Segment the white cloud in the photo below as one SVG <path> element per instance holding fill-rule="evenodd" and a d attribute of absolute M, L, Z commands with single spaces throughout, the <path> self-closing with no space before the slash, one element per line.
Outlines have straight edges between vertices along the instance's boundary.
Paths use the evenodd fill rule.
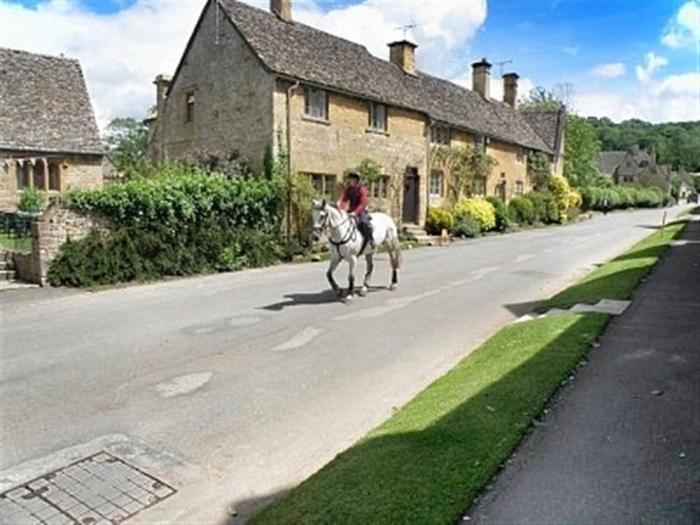
<path fill-rule="evenodd" d="M 664 57 L 657 55 L 653 52 L 649 52 L 645 56 L 644 64 L 636 66 L 636 75 L 639 81 L 645 84 L 649 83 L 653 75 L 656 70 L 668 65 L 668 60 Z"/>
<path fill-rule="evenodd" d="M 98 14 L 87 11 L 78 0 L 48 0 L 31 9 L 6 0 L 0 0 L 0 18 L 3 22 L 0 34 L 0 46 L 56 55 L 61 53 L 79 59 L 83 68 L 99 125 L 103 127 L 115 116 L 142 117 L 155 100 L 154 77 L 160 73 L 173 73 L 206 1 L 138 0 L 132 5 L 116 13 Z M 297 20 L 365 45 L 376 56 L 388 58 L 387 42 L 403 37 L 397 26 L 417 24 L 412 36 L 419 45 L 417 60 L 423 70 L 439 74 L 460 62 L 467 69 L 471 57 L 460 55 L 463 48 L 486 19 L 486 0 L 428 2 L 421 0 L 390 2 L 379 0 L 366 0 L 360 3 L 326 11 L 316 2 L 295 2 L 293 16 Z M 268 0 L 243 0 L 267 10 Z"/>
<path fill-rule="evenodd" d="M 591 70 L 592 75 L 604 78 L 614 78 L 622 76 L 625 74 L 625 64 L 618 62 L 616 63 L 600 64 Z"/>
<path fill-rule="evenodd" d="M 682 48 L 687 47 L 697 49 L 700 44 L 700 2 L 697 0 L 689 0 L 679 8 L 677 12 L 668 23 L 662 35 L 662 42 L 667 46 L 673 48 Z"/>
<path fill-rule="evenodd" d="M 655 122 L 688 121 L 700 120 L 700 73 L 686 73 L 684 74 L 670 75 L 659 81 L 648 84 L 633 85 L 625 91 L 586 90 L 576 94 L 575 99 L 576 109 L 585 116 L 606 116 L 615 121 L 619 121 L 634 118 Z"/>

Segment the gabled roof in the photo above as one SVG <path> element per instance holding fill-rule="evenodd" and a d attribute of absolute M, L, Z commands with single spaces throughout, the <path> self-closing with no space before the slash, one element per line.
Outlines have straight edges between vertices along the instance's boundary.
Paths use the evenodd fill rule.
<path fill-rule="evenodd" d="M 561 146 L 561 138 L 564 132 L 566 120 L 566 112 L 563 106 L 559 110 L 539 111 L 527 111 L 522 113 L 525 119 L 551 149 L 558 153 Z"/>
<path fill-rule="evenodd" d="M 625 159 L 628 153 L 624 151 L 606 151 L 600 153 L 598 161 L 599 170 L 602 174 L 609 175 L 613 175 L 615 171 Z"/>
<path fill-rule="evenodd" d="M 234 0 L 218 0 L 232 22 L 264 65 L 276 74 L 313 83 L 372 100 L 425 113 L 435 120 L 503 141 L 550 153 L 553 151 L 530 126 L 519 112 L 499 100 L 485 101 L 479 94 L 447 81 L 419 72 L 415 76 L 404 73 L 398 66 L 371 55 L 365 47 L 300 23 L 285 23 L 272 14 Z"/>
<path fill-rule="evenodd" d="M 102 145 L 80 65 L 77 60 L 41 55 L 22 51 L 0 48 L 0 149 L 46 152 L 104 154 L 104 149 Z"/>

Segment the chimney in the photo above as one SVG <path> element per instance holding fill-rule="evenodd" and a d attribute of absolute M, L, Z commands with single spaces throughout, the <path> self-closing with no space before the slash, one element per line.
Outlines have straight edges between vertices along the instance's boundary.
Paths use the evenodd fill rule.
<path fill-rule="evenodd" d="M 490 72 L 491 64 L 487 62 L 486 58 L 482 58 L 481 62 L 476 62 L 472 64 L 472 90 L 480 94 L 486 101 L 490 101 Z"/>
<path fill-rule="evenodd" d="M 405 40 L 401 40 L 388 44 L 390 51 L 390 62 L 400 67 L 405 73 L 416 76 L 415 51 L 417 45 Z"/>
<path fill-rule="evenodd" d="M 163 114 L 163 110 L 164 102 L 171 84 L 171 76 L 160 74 L 155 77 L 154 83 L 156 86 L 156 118 L 162 118 Z"/>
<path fill-rule="evenodd" d="M 292 0 L 270 0 L 270 11 L 274 14 L 281 20 L 288 23 L 292 23 Z"/>
<path fill-rule="evenodd" d="M 518 93 L 518 82 L 519 76 L 515 73 L 508 73 L 503 76 L 503 102 L 504 102 L 514 108 L 516 108 Z"/>

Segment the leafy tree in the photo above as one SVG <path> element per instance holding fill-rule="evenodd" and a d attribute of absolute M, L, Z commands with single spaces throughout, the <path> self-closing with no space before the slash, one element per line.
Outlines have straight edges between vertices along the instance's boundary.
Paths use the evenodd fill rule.
<path fill-rule="evenodd" d="M 527 97 L 520 101 L 519 107 L 521 111 L 527 112 L 530 111 L 555 111 L 561 108 L 564 104 L 561 99 L 556 96 L 554 92 L 547 89 L 541 86 L 537 86 L 531 90 Z"/>
<path fill-rule="evenodd" d="M 365 158 L 359 164 L 356 169 L 359 173 L 362 179 L 363 183 L 368 185 L 374 183 L 378 181 L 381 175 L 382 170 L 382 166 L 378 163 L 369 158 Z"/>
<path fill-rule="evenodd" d="M 600 144 L 594 127 L 583 118 L 575 115 L 567 114 L 564 165 L 564 175 L 573 186 L 584 187 L 589 185 L 598 173 L 596 165 L 598 156 L 600 152 Z"/>
<path fill-rule="evenodd" d="M 105 135 L 104 140 L 108 150 L 108 158 L 117 171 L 122 175 L 128 178 L 132 176 L 144 159 L 148 145 L 148 130 L 144 124 L 131 117 L 113 119 L 108 126 Z"/>

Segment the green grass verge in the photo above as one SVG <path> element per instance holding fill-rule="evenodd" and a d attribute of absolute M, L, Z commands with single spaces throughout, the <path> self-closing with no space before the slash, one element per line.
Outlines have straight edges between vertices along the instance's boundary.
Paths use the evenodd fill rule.
<path fill-rule="evenodd" d="M 33 242 L 31 237 L 22 237 L 18 238 L 4 233 L 0 233 L 0 248 L 1 248 L 13 251 L 26 252 L 31 252 L 32 248 L 32 242 Z"/>
<path fill-rule="evenodd" d="M 667 225 L 663 233 L 659 231 L 645 238 L 623 254 L 588 274 L 579 282 L 540 304 L 537 310 L 544 310 L 552 308 L 566 308 L 578 303 L 595 303 L 602 299 L 630 299 L 634 289 L 639 283 L 651 270 L 673 239 L 678 237 L 687 223 L 687 219 L 681 219 Z"/>
<path fill-rule="evenodd" d="M 386 422 L 279 501 L 253 518 L 252 523 L 341 523 L 346 524 L 453 523 L 471 500 L 475 497 L 517 445 L 535 417 L 599 335 L 607 321 L 607 316 L 596 314 L 566 314 L 512 325 L 504 328 L 450 371 L 422 392 Z"/>

